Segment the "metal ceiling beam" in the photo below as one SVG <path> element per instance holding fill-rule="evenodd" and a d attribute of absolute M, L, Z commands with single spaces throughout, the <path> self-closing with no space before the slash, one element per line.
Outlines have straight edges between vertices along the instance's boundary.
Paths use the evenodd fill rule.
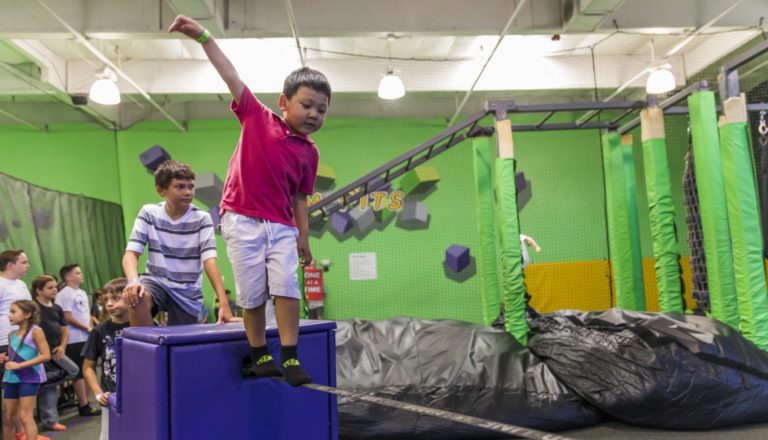
<path fill-rule="evenodd" d="M 659 103 L 653 103 L 654 97 L 651 98 L 649 106 L 656 106 L 664 111 L 674 106 L 685 99 L 693 93 L 704 90 L 707 90 L 708 86 L 707 81 L 700 81 L 690 85 L 676 93 L 672 96 Z M 640 125 L 640 117 L 638 116 L 616 130 L 621 134 L 625 134 Z"/>
<path fill-rule="evenodd" d="M 462 100 L 449 121 L 449 125 L 453 124 L 456 119 L 460 114 L 473 92 L 475 88 L 493 57 L 499 47 L 509 31 L 511 27 L 526 4 L 528 0 L 518 0 L 515 9 L 507 21 L 504 27 L 500 33 L 497 41 L 483 65 L 480 71 L 472 84 L 465 94 Z"/>
<path fill-rule="evenodd" d="M 302 67 L 306 67 L 306 62 L 305 58 L 304 53 L 301 46 L 298 29 L 291 0 L 285 0 L 285 5 L 293 38 L 294 38 L 299 55 Z"/>
<path fill-rule="evenodd" d="M 132 79 L 99 50 L 82 34 L 72 27 L 54 11 L 42 0 L 37 1 L 42 7 L 74 36 L 76 40 L 84 46 L 101 61 L 110 68 L 120 77 L 128 83 L 177 128 L 184 133 L 187 129 L 172 117 L 164 108 L 151 98 L 149 94 L 143 90 L 143 88 Z"/>
<path fill-rule="evenodd" d="M 16 78 L 28 84 L 43 93 L 87 115 L 100 124 L 109 130 L 120 129 L 119 124 L 86 105 L 77 105 L 73 104 L 71 96 L 65 92 L 55 88 L 50 83 L 44 82 L 28 73 L 21 70 L 12 65 L 0 61 L 0 69 L 4 70 Z"/>
<path fill-rule="evenodd" d="M 0 108 L 0 115 L 8 118 L 29 127 L 39 131 L 46 131 L 46 126 L 38 126 L 30 122 Z"/>
<path fill-rule="evenodd" d="M 341 0 L 292 0 L 294 10 L 300 13 L 296 23 L 305 38 L 326 36 L 386 34 L 390 32 L 418 35 L 493 35 L 498 33 L 515 7 L 509 0 L 423 0 L 407 2 L 400 0 L 357 1 Z M 156 38 L 165 35 L 165 26 L 173 20 L 174 11 L 165 0 L 106 1 L 102 0 L 56 0 L 56 6 L 63 18 L 86 36 L 98 38 Z M 722 9 L 723 0 L 628 0 L 615 12 L 611 13 L 597 32 L 614 32 L 613 18 L 623 29 L 662 28 L 680 32 L 701 27 L 701 17 L 712 17 Z M 219 27 L 229 37 L 292 37 L 291 27 L 285 19 L 285 4 L 272 0 L 229 0 L 215 2 L 214 16 L 211 20 L 212 33 Z M 68 34 L 52 28 L 46 20 L 34 20 L 35 3 L 27 0 L 2 0 L 0 4 L 0 38 L 33 38 L 44 34 L 46 38 L 69 38 Z M 562 0 L 534 0 L 524 8 L 512 33 L 523 34 L 550 34 L 562 31 Z M 760 16 L 768 16 L 768 4 L 763 0 L 747 0 L 718 23 L 722 26 L 736 27 L 755 26 Z M 183 12 L 204 0 L 171 0 L 178 11 Z M 213 20 L 220 20 L 220 24 L 214 26 Z"/>
<path fill-rule="evenodd" d="M 687 29 L 695 29 L 701 26 L 708 17 L 713 17 L 723 11 L 723 5 L 731 2 L 720 0 L 629 0 L 606 20 L 603 25 L 604 30 L 614 30 L 613 19 L 617 22 L 621 29 L 629 29 L 652 28 L 661 29 L 670 28 L 682 30 Z M 731 27 L 756 26 L 760 17 L 768 15 L 768 3 L 763 0 L 745 0 L 739 7 L 718 21 L 718 26 Z"/>
<path fill-rule="evenodd" d="M 760 56 L 768 52 L 768 39 L 741 54 L 726 62 L 721 68 L 718 78 L 720 85 L 719 90 L 723 100 L 733 97 L 738 96 L 740 92 L 740 85 L 738 68 L 746 64 Z M 764 62 L 758 66 L 754 67 L 744 75 L 747 75 L 760 68 L 763 68 L 768 62 Z"/>

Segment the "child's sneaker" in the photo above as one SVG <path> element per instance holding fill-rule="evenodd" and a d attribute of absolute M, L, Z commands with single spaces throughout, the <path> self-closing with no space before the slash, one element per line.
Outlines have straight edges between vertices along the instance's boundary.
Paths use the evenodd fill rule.
<path fill-rule="evenodd" d="M 80 416 L 97 416 L 101 415 L 101 410 L 93 407 L 88 404 L 85 405 L 78 408 L 78 412 Z"/>
<path fill-rule="evenodd" d="M 297 351 L 297 346 L 281 346 L 281 358 L 285 379 L 288 384 L 294 387 L 313 382 L 310 377 L 303 368 L 298 360 Z"/>
<path fill-rule="evenodd" d="M 299 360 L 296 358 L 290 358 L 282 363 L 285 379 L 288 384 L 295 387 L 305 384 L 311 383 L 312 381 L 311 377 L 306 372 L 300 364 Z"/>
<path fill-rule="evenodd" d="M 275 364 L 271 354 L 264 354 L 257 358 L 252 358 L 251 370 L 256 377 L 264 378 L 281 376 L 282 374 Z"/>

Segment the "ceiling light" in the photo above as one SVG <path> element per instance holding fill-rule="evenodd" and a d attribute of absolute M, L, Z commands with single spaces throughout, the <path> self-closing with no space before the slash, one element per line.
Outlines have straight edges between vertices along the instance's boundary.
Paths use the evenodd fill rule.
<path fill-rule="evenodd" d="M 648 94 L 661 94 L 669 92 L 675 89 L 676 83 L 674 76 L 671 71 L 664 67 L 660 67 L 652 71 L 648 77 L 646 85 L 646 90 Z"/>
<path fill-rule="evenodd" d="M 119 104 L 121 100 L 119 88 L 117 87 L 115 74 L 110 68 L 105 68 L 103 72 L 97 75 L 98 79 L 91 86 L 89 94 L 89 99 L 94 102 L 104 105 L 115 105 Z"/>
<path fill-rule="evenodd" d="M 404 85 L 402 81 L 393 71 L 389 71 L 381 80 L 378 87 L 378 97 L 382 99 L 393 100 L 403 97 L 405 93 Z"/>

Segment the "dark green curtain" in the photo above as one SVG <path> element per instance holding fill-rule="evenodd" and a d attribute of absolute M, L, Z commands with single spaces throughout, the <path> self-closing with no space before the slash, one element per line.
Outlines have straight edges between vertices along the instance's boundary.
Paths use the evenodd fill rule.
<path fill-rule="evenodd" d="M 83 289 L 90 292 L 101 286 L 111 279 L 122 275 L 121 260 L 125 247 L 124 227 L 122 209 L 120 205 L 92 198 L 45 189 L 19 180 L 10 176 L 0 173 L 0 249 L 24 249 L 30 260 L 31 267 L 26 282 L 43 272 L 58 277 L 59 270 L 64 264 L 79 263 L 85 276 Z"/>

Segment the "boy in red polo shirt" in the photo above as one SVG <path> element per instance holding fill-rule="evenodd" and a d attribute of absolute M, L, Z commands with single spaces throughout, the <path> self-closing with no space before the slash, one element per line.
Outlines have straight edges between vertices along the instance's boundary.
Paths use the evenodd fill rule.
<path fill-rule="evenodd" d="M 297 274 L 299 258 L 306 267 L 312 260 L 308 237 L 308 219 L 307 194 L 313 194 L 319 156 L 316 146 L 308 135 L 322 126 L 329 105 L 331 90 L 326 77 L 313 69 L 301 68 L 289 74 L 279 99 L 282 118 L 259 102 L 238 75 L 234 67 L 207 30 L 188 16 L 179 15 L 169 28 L 169 32 L 179 32 L 199 42 L 209 59 L 228 87 L 233 97 L 231 107 L 242 126 L 239 142 L 230 161 L 221 204 L 222 216 L 221 229 L 235 278 L 238 305 L 244 309 L 244 323 L 251 350 L 252 370 L 257 377 L 270 377 L 282 375 L 266 348 L 265 325 L 265 304 L 270 296 L 275 298 L 275 310 L 281 344 L 280 359 L 286 381 L 294 387 L 312 381 L 299 362 L 297 351 L 300 295 Z"/>

